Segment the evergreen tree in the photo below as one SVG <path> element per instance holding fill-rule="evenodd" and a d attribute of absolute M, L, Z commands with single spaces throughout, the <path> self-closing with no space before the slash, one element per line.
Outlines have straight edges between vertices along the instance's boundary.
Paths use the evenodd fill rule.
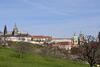
<path fill-rule="evenodd" d="M 15 34 L 14 29 L 12 32 L 12 36 L 16 35 Z"/>
<path fill-rule="evenodd" d="M 7 33 L 7 26 L 5 24 L 4 31 L 4 37 Z"/>
<path fill-rule="evenodd" d="M 6 47 L 8 44 L 6 40 L 7 28 L 6 24 L 4 27 L 4 31 L 3 34 L 4 36 L 3 47 Z"/>

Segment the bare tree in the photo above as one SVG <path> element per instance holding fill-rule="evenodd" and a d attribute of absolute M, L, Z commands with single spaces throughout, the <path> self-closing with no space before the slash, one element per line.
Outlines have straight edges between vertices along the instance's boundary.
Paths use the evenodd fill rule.
<path fill-rule="evenodd" d="M 16 48 L 14 48 L 17 53 L 17 57 L 22 58 L 23 58 L 26 53 L 30 53 L 32 50 L 32 45 L 28 43 L 24 42 L 20 42 L 14 47 Z"/>
<path fill-rule="evenodd" d="M 87 36 L 87 39 L 85 43 L 84 41 L 84 44 L 79 47 L 80 51 L 79 53 L 81 60 L 86 61 L 89 63 L 90 67 L 93 67 L 95 65 L 96 61 L 99 57 L 100 56 L 98 52 L 98 47 L 99 49 L 98 45 L 98 41 L 97 43 L 95 39 L 93 36 Z"/>

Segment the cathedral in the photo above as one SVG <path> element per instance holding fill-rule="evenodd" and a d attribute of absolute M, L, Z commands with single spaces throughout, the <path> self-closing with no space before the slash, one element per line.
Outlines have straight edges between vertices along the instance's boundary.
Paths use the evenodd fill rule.
<path fill-rule="evenodd" d="M 5 24 L 4 31 L 2 32 L 0 32 L 0 39 L 2 39 L 3 40 L 6 36 L 6 40 L 9 41 L 27 41 L 32 40 L 30 38 L 32 37 L 27 33 L 19 31 L 19 30 L 16 24 L 15 23 L 13 30 L 12 31 L 8 31 L 6 26 Z"/>

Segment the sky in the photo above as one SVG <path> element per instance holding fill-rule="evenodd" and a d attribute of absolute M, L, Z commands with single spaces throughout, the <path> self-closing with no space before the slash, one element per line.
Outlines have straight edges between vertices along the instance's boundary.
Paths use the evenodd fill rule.
<path fill-rule="evenodd" d="M 59 37 L 69 37 L 73 36 L 74 33 L 78 34 L 77 35 L 81 32 L 86 35 L 94 35 L 96 36 L 100 30 L 100 0 L 0 0 L 0 31 L 3 31 L 4 25 L 7 25 L 8 30 L 11 31 L 14 26 L 15 22 L 16 23 L 18 28 L 22 31 L 27 32 L 33 35 L 45 35 Z"/>

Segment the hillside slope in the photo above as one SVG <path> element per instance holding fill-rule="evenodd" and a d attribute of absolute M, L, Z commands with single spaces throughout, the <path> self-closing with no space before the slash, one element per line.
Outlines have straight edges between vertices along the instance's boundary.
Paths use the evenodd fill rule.
<path fill-rule="evenodd" d="M 73 61 L 65 60 L 52 57 L 41 56 L 36 54 L 26 54 L 24 58 L 20 58 L 16 57 L 15 58 L 16 52 L 11 49 L 5 48 L 0 48 L 0 67 L 89 67 L 87 65 L 77 62 Z"/>

